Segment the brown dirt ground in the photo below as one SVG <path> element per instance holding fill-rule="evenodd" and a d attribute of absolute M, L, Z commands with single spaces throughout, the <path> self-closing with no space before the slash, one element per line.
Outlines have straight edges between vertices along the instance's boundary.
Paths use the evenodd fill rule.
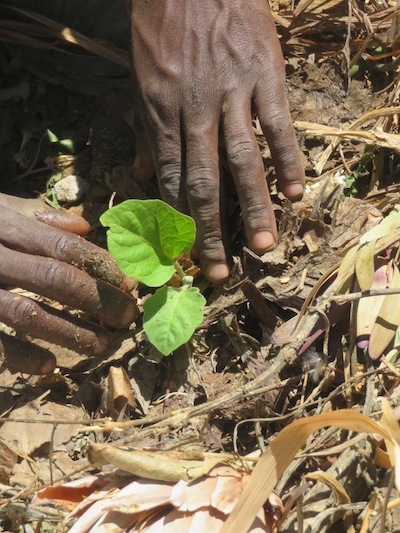
<path fill-rule="evenodd" d="M 245 245 L 237 200 L 232 192 L 228 212 L 236 261 L 233 276 L 225 288 L 212 288 L 188 257 L 184 263 L 208 300 L 204 321 L 189 343 L 167 358 L 161 358 L 142 335 L 140 318 L 131 332 L 113 332 L 113 345 L 103 357 L 88 359 L 58 347 L 52 347 L 58 358 L 57 373 L 39 378 L 2 371 L 0 378 L 0 412 L 3 418 L 27 419 L 35 408 L 36 424 L 19 422 L 17 440 L 14 428 L 4 423 L 0 430 L 0 529 L 14 531 L 26 523 L 45 531 L 62 530 L 63 512 L 44 506 L 35 512 L 29 505 L 32 489 L 71 473 L 84 464 L 88 440 L 162 449 L 191 447 L 199 451 L 245 454 L 266 448 L 279 430 L 297 418 L 348 408 L 379 420 L 381 397 L 391 398 L 394 409 L 399 404 L 398 351 L 391 343 L 377 361 L 355 345 L 355 307 L 328 304 L 329 280 L 316 291 L 320 299 L 310 301 L 318 281 L 341 260 L 343 252 L 399 202 L 399 170 L 398 113 L 400 80 L 397 60 L 400 41 L 399 18 L 394 1 L 292 1 L 272 2 L 286 60 L 288 95 L 307 174 L 307 191 L 303 200 L 291 206 L 276 190 L 269 151 L 255 119 L 254 126 L 263 155 L 279 226 L 279 244 L 274 251 L 257 258 Z M 20 195 L 52 196 L 50 176 L 80 173 L 91 181 L 92 187 L 83 202 L 67 209 L 87 216 L 94 229 L 89 238 L 104 246 L 106 238 L 96 219 L 108 206 L 112 192 L 117 199 L 157 197 L 155 181 L 143 188 L 134 182 L 132 167 L 136 143 L 131 128 L 133 112 L 127 67 L 90 57 L 79 48 L 62 43 L 57 45 L 34 25 L 35 48 L 5 37 L 0 25 L 0 66 L 4 76 L 0 94 L 2 191 Z M 278 531 L 295 532 L 302 514 L 304 531 L 384 531 L 397 531 L 400 520 L 396 507 L 387 511 L 387 503 L 397 497 L 388 472 L 373 460 L 378 440 L 371 435 L 347 446 L 356 433 L 328 428 L 312 435 L 281 478 L 276 490 L 286 508 Z M 349 497 L 346 506 L 328 483 L 305 481 L 304 475 L 320 470 L 334 477 Z M 88 430 L 78 434 L 79 425 L 65 425 L 56 437 L 39 419 L 47 415 L 63 421 L 81 420 Z M 60 153 L 60 148 L 42 140 L 48 128 L 60 138 L 74 140 L 74 154 Z M 396 239 L 378 252 L 398 262 Z M 116 423 L 91 432 L 89 425 L 108 416 Z M 302 326 L 293 333 L 293 320 L 303 307 L 306 317 Z M 320 323 L 308 325 L 319 304 Z M 228 183 L 222 150 L 221 170 Z M 301 497 L 295 491 L 309 483 Z M 38 41 L 47 43 L 47 49 L 38 48 Z M 376 513 L 367 515 L 372 501 Z M 312 349 L 299 354 L 305 343 Z M 120 58 L 128 57 L 120 44 Z M 324 337 L 324 319 L 330 326 Z M 0 21 L 5 14 L 0 5 Z M 54 464 L 50 473 L 49 456 Z"/>

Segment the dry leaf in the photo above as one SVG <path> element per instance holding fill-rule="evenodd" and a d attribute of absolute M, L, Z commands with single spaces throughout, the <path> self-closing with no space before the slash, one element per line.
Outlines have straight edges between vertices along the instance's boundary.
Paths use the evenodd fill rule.
<path fill-rule="evenodd" d="M 19 456 L 0 438 L 0 483 L 6 484 L 9 482 L 10 476 L 14 466 L 17 462 Z"/>
<path fill-rule="evenodd" d="M 10 416 L 14 419 L 18 419 L 21 421 L 5 421 L 0 430 L 0 437 L 11 446 L 23 453 L 29 455 L 33 453 L 44 444 L 48 443 L 52 440 L 54 449 L 58 447 L 62 444 L 69 441 L 72 437 L 78 434 L 80 428 L 79 424 L 73 424 L 74 421 L 86 419 L 86 414 L 82 409 L 74 406 L 63 405 L 51 402 L 44 402 L 40 403 L 36 400 L 26 404 L 22 407 L 13 410 Z M 64 424 L 57 425 L 58 421 L 71 421 L 72 425 Z M 41 420 L 50 421 L 54 421 L 55 424 L 47 423 L 42 423 Z M 23 422 L 27 420 L 30 422 Z"/>
<path fill-rule="evenodd" d="M 400 325 L 400 299 L 399 295 L 395 294 L 393 295 L 386 295 L 372 330 L 369 343 L 369 354 L 372 359 L 376 360 L 381 356 L 393 339 L 397 329 Z M 394 270 L 392 279 L 389 285 L 390 288 L 400 288 L 400 272 L 396 265 L 393 266 Z"/>
<path fill-rule="evenodd" d="M 366 416 L 351 410 L 342 410 L 297 420 L 284 428 L 272 442 L 266 452 L 262 455 L 230 516 L 221 529 L 220 533 L 243 533 L 247 532 L 258 510 L 264 503 L 272 491 L 280 477 L 310 435 L 314 432 L 326 426 L 333 426 L 354 431 L 379 434 L 390 441 L 390 433 L 381 425 Z"/>
<path fill-rule="evenodd" d="M 107 378 L 108 386 L 106 403 L 108 407 L 108 411 L 116 418 L 127 406 L 133 407 L 134 403 L 134 398 L 132 388 L 127 373 L 123 367 L 110 366 L 109 373 Z"/>
<path fill-rule="evenodd" d="M 362 291 L 370 289 L 374 278 L 374 256 L 375 240 L 371 240 L 373 241 L 368 242 L 363 245 L 360 245 L 357 251 L 355 268 L 357 280 Z"/>
<path fill-rule="evenodd" d="M 176 484 L 137 479 L 126 484 L 126 478 L 114 474 L 91 476 L 77 482 L 66 483 L 60 487 L 51 487 L 41 490 L 33 501 L 34 505 L 52 501 L 57 503 L 61 501 L 63 506 L 75 504 L 75 508 L 68 518 L 79 517 L 68 533 L 85 533 L 90 531 L 119 532 L 128 530 L 132 533 L 171 533 L 210 532 L 219 531 L 226 518 L 240 495 L 249 477 L 248 474 L 240 474 L 233 467 L 224 466 L 212 470 L 209 475 L 190 483 L 180 481 Z M 266 515 L 264 509 L 260 508 L 250 530 L 254 533 L 272 533 L 274 518 Z M 275 494 L 271 502 L 272 507 L 282 507 L 282 503 Z M 68 493 L 74 501 L 65 503 Z M 80 498 L 81 502 L 77 506 L 75 500 Z"/>
<path fill-rule="evenodd" d="M 361 298 L 357 304 L 357 331 L 356 329 L 357 346 L 361 348 L 366 348 L 369 343 L 369 339 L 377 317 L 386 296 L 382 295 L 380 296 L 376 296 Z M 373 289 L 383 289 L 388 287 L 388 281 L 387 270 L 390 266 L 386 263 L 379 267 L 374 274 L 374 279 L 370 288 Z"/>
<path fill-rule="evenodd" d="M 194 459 L 188 458 L 188 454 L 178 453 L 122 449 L 107 445 L 95 443 L 89 443 L 88 458 L 91 463 L 96 466 L 101 466 L 107 464 L 111 464 L 121 469 L 141 477 L 148 479 L 170 482 L 176 482 L 180 480 L 191 481 L 206 474 L 218 464 L 222 462 L 222 458 L 214 455 L 210 456 L 206 454 L 200 459 Z"/>

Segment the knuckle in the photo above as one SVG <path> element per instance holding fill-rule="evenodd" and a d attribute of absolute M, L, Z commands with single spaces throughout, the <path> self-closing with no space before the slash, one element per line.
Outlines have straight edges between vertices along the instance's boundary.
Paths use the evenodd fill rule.
<path fill-rule="evenodd" d="M 74 240 L 76 244 L 76 241 L 80 239 L 79 238 L 78 236 L 76 239 L 71 236 L 73 235 L 64 234 L 60 234 L 62 235 L 57 235 L 54 242 L 54 249 L 57 256 L 61 256 L 61 257 L 73 246 Z"/>
<path fill-rule="evenodd" d="M 213 261 L 224 260 L 224 249 L 222 241 L 222 237 L 221 233 L 218 229 L 212 228 L 205 231 L 199 240 L 201 245 L 199 248 L 200 254 L 204 260 L 208 261 L 212 260 Z"/>
<path fill-rule="evenodd" d="M 31 325 L 38 313 L 37 305 L 33 301 L 29 299 L 18 296 L 12 296 L 8 301 L 5 307 L 4 311 L 6 315 L 11 319 L 14 324 L 16 328 L 21 327 L 28 327 Z"/>
<path fill-rule="evenodd" d="M 199 208 L 215 207 L 214 206 L 214 200 L 218 191 L 218 185 L 213 177 L 214 172 L 205 168 L 200 168 L 202 169 L 190 171 L 193 175 L 188 184 L 188 195 L 189 201 L 193 202 Z M 210 204 L 213 204 L 211 207 Z"/>
<path fill-rule="evenodd" d="M 45 269 L 43 277 L 45 285 L 49 288 L 62 292 L 66 290 L 70 287 L 70 281 L 67 271 L 63 267 L 62 263 L 54 260 L 50 260 L 49 263 Z"/>
<path fill-rule="evenodd" d="M 267 215 L 267 210 L 268 212 L 266 201 L 259 197 L 259 195 L 256 199 L 255 195 L 248 198 L 248 202 L 246 208 L 246 217 L 251 221 L 257 221 L 261 219 L 265 225 L 265 219 Z"/>
<path fill-rule="evenodd" d="M 77 236 L 72 234 L 66 233 L 56 230 L 52 230 L 47 233 L 44 237 L 43 248 L 49 251 L 51 255 L 55 254 L 55 257 L 61 258 L 65 256 L 68 252 L 72 248 L 78 244 L 81 239 Z"/>
<path fill-rule="evenodd" d="M 229 147 L 228 151 L 228 155 L 229 163 L 235 167 L 239 167 L 246 166 L 250 164 L 254 163 L 255 159 L 258 155 L 258 150 L 251 141 L 236 141 Z"/>
<path fill-rule="evenodd" d="M 160 175 L 159 179 L 163 197 L 167 200 L 172 200 L 177 198 L 179 194 L 180 185 L 181 179 L 181 166 L 176 164 L 167 164 L 162 167 L 160 171 Z"/>
<path fill-rule="evenodd" d="M 267 126 L 271 136 L 282 137 L 282 140 L 291 135 L 292 130 L 292 126 L 290 121 L 287 115 L 282 113 L 274 113 L 269 119 Z"/>

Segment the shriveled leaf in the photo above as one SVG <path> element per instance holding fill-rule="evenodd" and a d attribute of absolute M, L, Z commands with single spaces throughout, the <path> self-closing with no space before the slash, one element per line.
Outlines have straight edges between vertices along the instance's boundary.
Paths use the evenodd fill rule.
<path fill-rule="evenodd" d="M 107 232 L 107 240 L 109 251 L 125 274 L 150 286 L 157 287 L 168 281 L 174 272 L 174 262 L 180 254 L 191 250 L 195 239 L 195 225 L 192 218 L 180 213 L 160 200 L 128 200 L 106 211 L 100 218 L 102 225 L 110 228 Z"/>
<path fill-rule="evenodd" d="M 179 289 L 172 287 L 163 287 L 155 292 L 156 293 L 143 304 L 144 313 L 143 322 L 144 329 L 151 343 L 163 354 L 167 355 L 190 339 L 195 329 L 203 321 L 203 308 L 206 302 L 204 298 L 197 288 Z"/>
<path fill-rule="evenodd" d="M 109 373 L 107 379 L 107 387 L 103 395 L 103 403 L 107 405 L 108 412 L 117 417 L 126 406 L 132 407 L 134 404 L 134 398 L 132 389 L 127 372 L 123 367 L 110 366 Z"/>
<path fill-rule="evenodd" d="M 57 504 L 70 510 L 73 509 L 88 496 L 94 492 L 99 492 L 105 487 L 110 488 L 110 479 L 108 479 L 106 475 L 100 474 L 98 475 L 91 475 L 59 485 L 46 487 L 38 491 L 31 503 L 32 506 L 41 505 L 51 502 L 56 502 Z"/>
<path fill-rule="evenodd" d="M 175 484 L 171 493 L 171 501 L 178 510 L 185 512 L 191 512 L 197 509 L 210 506 L 211 502 L 211 497 L 217 485 L 217 477 L 209 477 L 202 478 L 196 481 L 190 486 L 184 481 L 182 480 Z M 233 477 L 231 487 L 236 500 L 237 500 L 242 490 L 240 476 L 238 480 Z M 236 493 L 235 488 L 235 483 L 239 484 L 240 489 L 239 493 Z M 198 490 L 194 491 L 192 489 L 193 485 L 197 486 Z"/>
<path fill-rule="evenodd" d="M 356 263 L 355 267 L 357 280 L 362 291 L 370 289 L 374 278 L 374 257 L 375 239 L 359 247 L 356 257 Z"/>
<path fill-rule="evenodd" d="M 176 484 L 137 478 L 132 481 L 117 471 L 106 474 L 99 474 L 79 481 L 79 485 L 70 482 L 60 486 L 57 490 L 49 490 L 47 495 L 36 501 L 35 505 L 48 501 L 58 503 L 57 499 L 51 501 L 51 495 L 57 496 L 72 489 L 88 488 L 87 497 L 83 499 L 84 494 L 77 492 L 80 502 L 67 518 L 79 518 L 70 530 L 71 533 L 108 532 L 121 532 L 129 530 L 133 533 L 158 533 L 159 531 L 172 533 L 209 532 L 219 531 L 224 521 L 242 492 L 250 475 L 238 472 L 235 468 L 225 465 L 214 469 L 194 482 L 180 481 Z M 253 533 L 272 533 L 275 520 L 274 515 L 260 508 L 250 530 Z M 272 495 L 269 501 L 272 508 L 283 508 L 283 504 L 276 495 Z"/>
<path fill-rule="evenodd" d="M 399 295 L 393 294 L 395 295 L 386 295 L 371 333 L 369 347 L 369 354 L 372 359 L 378 359 L 393 339 L 397 329 L 400 325 L 400 300 Z M 400 273 L 396 265 L 394 265 L 393 277 L 389 285 L 390 288 L 400 288 Z"/>
<path fill-rule="evenodd" d="M 158 480 L 168 482 L 176 482 L 180 480 L 191 481 L 207 473 L 214 467 L 221 462 L 221 458 L 208 456 L 207 460 L 194 460 L 186 458 L 183 453 L 180 457 L 175 453 L 145 451 L 124 449 L 102 444 L 90 443 L 88 453 L 89 460 L 93 465 L 100 466 L 107 464 L 111 464 L 121 469 L 146 479 Z"/>
<path fill-rule="evenodd" d="M 316 415 L 308 418 L 296 420 L 281 431 L 261 457 L 232 512 L 219 533 L 243 532 L 248 530 L 259 508 L 263 505 L 281 476 L 296 454 L 312 433 L 326 426 L 332 426 L 354 431 L 370 433 L 376 433 L 387 439 L 391 438 L 389 432 L 382 426 L 366 416 L 348 409 Z"/>

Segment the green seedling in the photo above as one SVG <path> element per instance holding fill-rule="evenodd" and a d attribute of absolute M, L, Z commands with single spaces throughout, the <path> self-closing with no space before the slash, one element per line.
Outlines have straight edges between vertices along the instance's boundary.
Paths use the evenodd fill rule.
<path fill-rule="evenodd" d="M 48 139 L 50 143 L 55 145 L 57 148 L 60 154 L 66 153 L 71 154 L 75 153 L 75 148 L 73 140 L 69 139 L 59 139 L 51 130 L 47 129 L 47 133 Z"/>
<path fill-rule="evenodd" d="M 195 224 L 192 218 L 182 214 L 160 200 L 128 200 L 106 211 L 100 218 L 101 225 L 109 228 L 107 232 L 107 242 L 109 251 L 125 274 L 151 287 L 160 287 L 144 304 L 143 326 L 149 340 L 162 354 L 167 355 L 190 339 L 195 329 L 203 321 L 203 308 L 206 302 L 199 289 L 192 286 L 193 280 L 192 276 L 186 276 L 178 261 L 178 257 L 183 253 L 190 251 L 194 243 L 196 233 Z M 163 285 L 169 281 L 176 270 L 181 280 L 181 286 L 177 288 Z"/>

